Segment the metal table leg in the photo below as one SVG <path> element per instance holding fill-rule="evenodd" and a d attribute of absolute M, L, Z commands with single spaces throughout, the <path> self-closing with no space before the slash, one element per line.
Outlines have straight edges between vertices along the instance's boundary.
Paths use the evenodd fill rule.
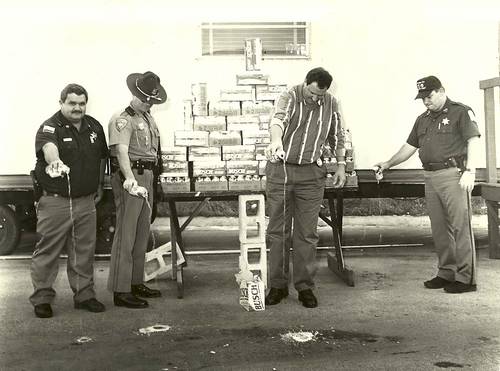
<path fill-rule="evenodd" d="M 321 219 L 325 221 L 332 229 L 334 246 L 335 252 L 328 252 L 327 256 L 329 268 L 349 286 L 354 286 L 354 272 L 345 265 L 342 249 L 339 224 L 339 220 L 342 220 L 343 208 L 339 208 L 339 197 L 343 198 L 341 194 L 337 195 L 337 210 L 335 207 L 332 194 L 328 194 L 328 200 L 330 212 L 330 219 L 320 215 Z"/>

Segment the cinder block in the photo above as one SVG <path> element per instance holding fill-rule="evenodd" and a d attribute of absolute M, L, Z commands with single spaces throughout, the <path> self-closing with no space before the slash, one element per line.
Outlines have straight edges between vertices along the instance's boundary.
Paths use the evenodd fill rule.
<path fill-rule="evenodd" d="M 253 195 L 239 195 L 239 239 L 240 243 L 265 243 L 265 206 L 264 195 L 260 194 Z M 248 215 L 250 211 L 252 215 Z"/>
<path fill-rule="evenodd" d="M 241 243 L 240 248 L 239 267 L 241 271 L 249 270 L 253 272 L 253 273 L 258 272 L 262 281 L 267 288 L 267 254 L 266 247 L 265 243 Z M 257 253 L 259 256 L 256 262 L 250 262 L 249 253 Z"/>
<path fill-rule="evenodd" d="M 162 245 L 157 248 L 147 252 L 145 256 L 144 279 L 145 282 L 149 281 L 157 277 L 170 271 L 171 269 L 171 258 L 169 257 L 171 254 L 171 242 Z M 177 265 L 182 265 L 185 261 L 183 254 L 178 245 L 176 243 L 177 259 Z"/>

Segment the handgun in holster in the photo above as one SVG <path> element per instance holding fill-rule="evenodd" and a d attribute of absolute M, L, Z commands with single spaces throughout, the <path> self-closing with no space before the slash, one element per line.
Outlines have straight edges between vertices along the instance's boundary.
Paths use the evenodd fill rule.
<path fill-rule="evenodd" d="M 460 169 L 462 172 L 465 168 L 465 156 L 456 156 L 450 158 L 445 162 L 447 162 L 449 167 L 456 167 Z"/>
<path fill-rule="evenodd" d="M 125 181 L 125 178 L 122 173 L 120 169 L 120 166 L 117 158 L 115 157 L 111 157 L 109 162 L 110 170 L 111 174 L 118 172 L 120 179 L 122 183 Z"/>
<path fill-rule="evenodd" d="M 36 174 L 34 170 L 31 170 L 30 172 L 30 176 L 32 180 L 33 186 L 33 191 L 34 201 L 37 203 L 43 194 L 43 189 L 38 181 L 37 177 L 36 179 Z"/>

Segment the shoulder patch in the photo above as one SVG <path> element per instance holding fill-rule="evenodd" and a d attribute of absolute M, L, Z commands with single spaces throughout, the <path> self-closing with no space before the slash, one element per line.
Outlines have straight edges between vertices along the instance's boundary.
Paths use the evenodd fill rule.
<path fill-rule="evenodd" d="M 470 109 L 469 108 L 468 112 L 467 112 L 471 121 L 476 122 L 476 118 L 474 112 Z"/>
<path fill-rule="evenodd" d="M 55 132 L 55 128 L 51 126 L 47 125 L 45 125 L 44 124 L 42 132 L 43 131 L 45 133 L 49 133 L 54 134 Z"/>
<path fill-rule="evenodd" d="M 117 130 L 120 131 L 124 129 L 127 125 L 128 124 L 128 120 L 124 118 L 117 118 L 115 121 L 115 125 Z"/>

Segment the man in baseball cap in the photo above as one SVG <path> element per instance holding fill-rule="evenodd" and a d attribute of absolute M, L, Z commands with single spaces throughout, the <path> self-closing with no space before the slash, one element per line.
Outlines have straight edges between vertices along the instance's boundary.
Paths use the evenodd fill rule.
<path fill-rule="evenodd" d="M 431 91 L 438 90 L 443 87 L 442 86 L 441 82 L 437 77 L 433 76 L 427 76 L 417 81 L 417 85 L 418 93 L 415 99 L 422 99 L 430 95 Z"/>
<path fill-rule="evenodd" d="M 166 103 L 167 95 L 158 76 L 151 71 L 143 73 L 132 73 L 126 78 L 127 85 L 133 96 L 130 105 L 113 116 L 109 123 L 109 140 L 111 163 L 111 180 L 116 208 L 116 227 L 112 247 L 108 285 L 108 289 L 113 292 L 114 305 L 130 308 L 148 308 L 148 302 L 142 298 L 161 297 L 160 291 L 145 286 L 143 282 L 144 273 L 145 255 L 149 238 L 155 185 L 155 178 L 161 158 L 160 139 L 159 131 L 150 111 L 153 105 Z"/>
<path fill-rule="evenodd" d="M 418 93 L 415 99 L 421 99 L 426 109 L 416 120 L 406 142 L 389 160 L 374 165 L 384 171 L 407 160 L 418 150 L 424 171 L 426 203 L 430 220 L 433 239 L 438 258 L 437 271 L 436 276 L 424 282 L 424 287 L 428 289 L 442 289 L 446 292 L 455 294 L 476 291 L 476 257 L 473 233 L 471 225 L 471 193 L 475 183 L 475 171 L 480 151 L 479 139 L 480 135 L 473 110 L 469 106 L 449 99 L 439 79 L 434 76 L 428 76 L 417 80 Z"/>

